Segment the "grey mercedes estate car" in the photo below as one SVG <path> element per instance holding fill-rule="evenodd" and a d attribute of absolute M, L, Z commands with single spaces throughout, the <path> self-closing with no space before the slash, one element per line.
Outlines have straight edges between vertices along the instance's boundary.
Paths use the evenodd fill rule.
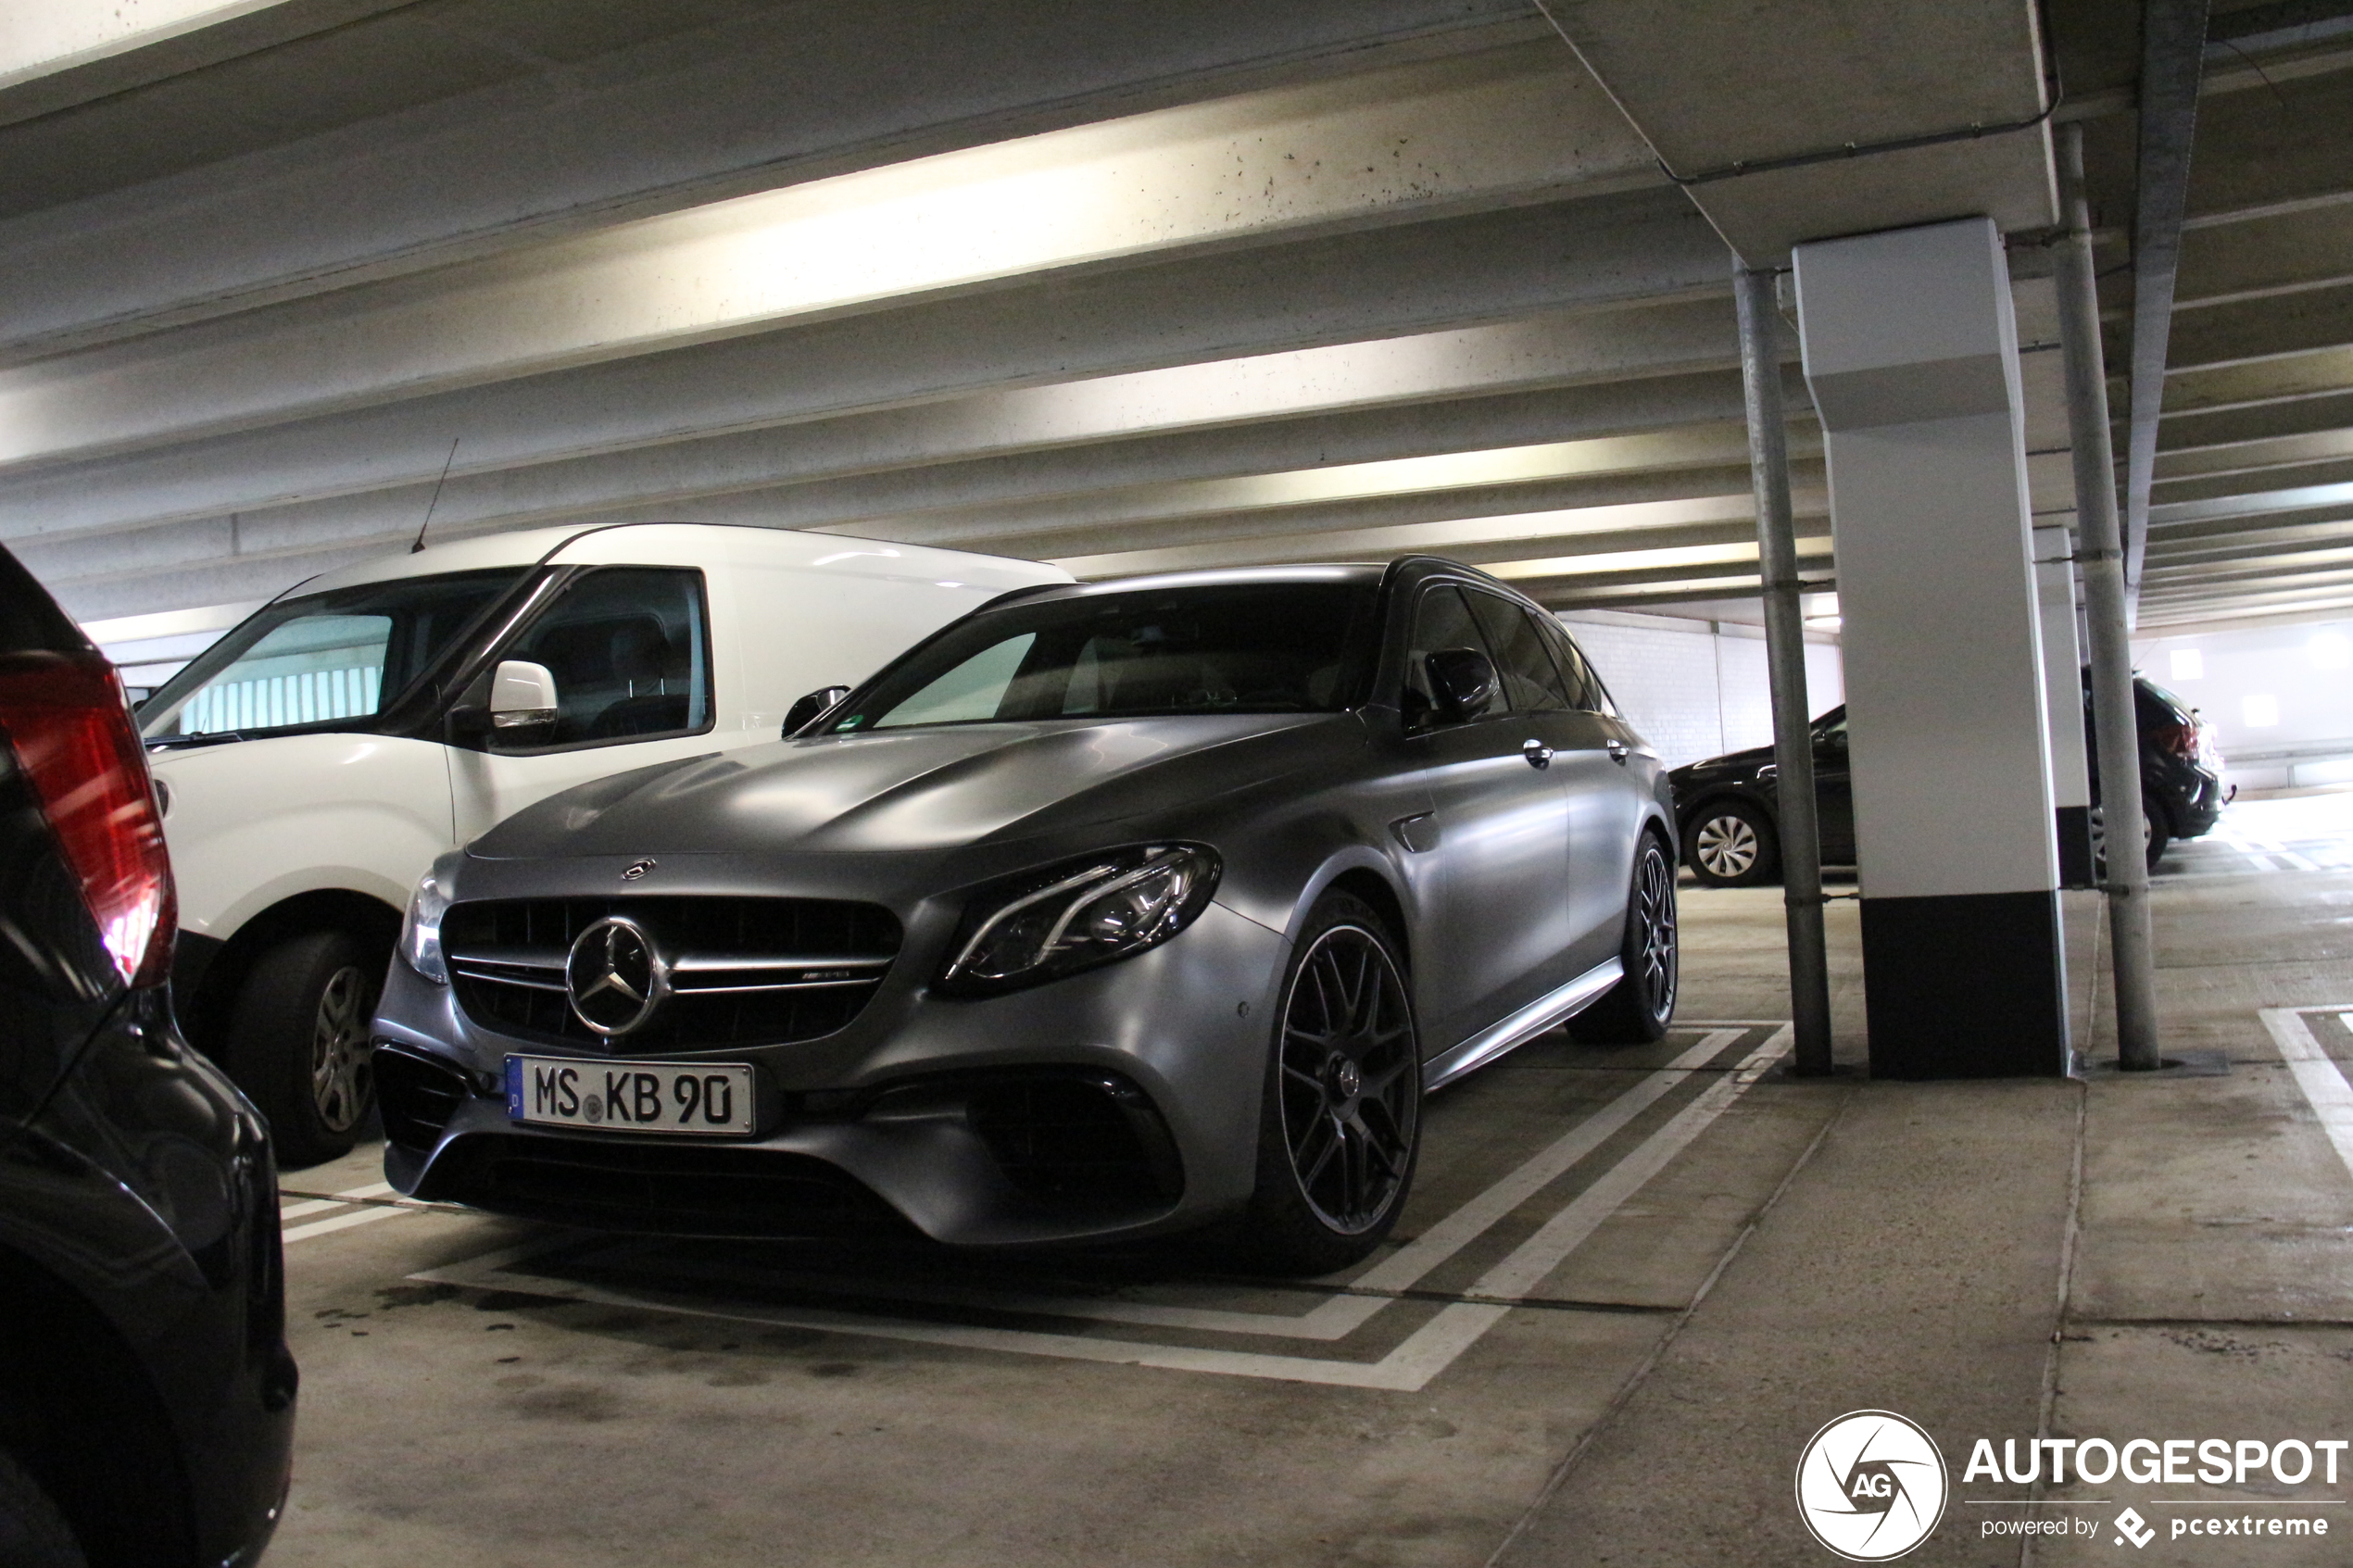
<path fill-rule="evenodd" d="M 733 1237 L 910 1234 L 974 1248 L 1102 1241 L 1214 1225 L 1267 1267 L 1320 1273 L 1365 1255 L 1392 1224 L 1414 1177 L 1423 1095 L 1563 1021 L 1593 1040 L 1655 1040 L 1671 1019 L 1677 979 L 1674 814 L 1655 753 L 1623 720 L 1558 621 L 1498 581 L 1441 559 L 1215 571 L 1015 591 L 933 635 L 774 746 L 650 767 L 558 794 L 437 863 L 417 892 L 374 1026 L 390 1180 L 405 1193 L 585 1226 Z"/>

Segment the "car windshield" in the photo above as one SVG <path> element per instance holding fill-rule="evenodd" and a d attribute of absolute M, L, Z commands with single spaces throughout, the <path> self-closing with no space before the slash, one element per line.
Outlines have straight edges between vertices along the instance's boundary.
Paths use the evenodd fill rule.
<path fill-rule="evenodd" d="M 1009 721 L 1087 720 L 1174 714 L 1334 711 L 1347 705 L 1358 682 L 1350 679 L 1368 659 L 1375 590 L 1369 583 L 1293 583 L 1183 586 L 1055 599 L 979 613 L 885 671 L 845 715 L 827 726 L 830 733 Z"/>
<path fill-rule="evenodd" d="M 222 637 L 156 693 L 139 710 L 145 737 L 154 743 L 300 727 L 316 727 L 371 719 L 446 653 L 459 632 L 518 578 L 517 570 L 502 570 L 395 580 L 272 603 Z"/>

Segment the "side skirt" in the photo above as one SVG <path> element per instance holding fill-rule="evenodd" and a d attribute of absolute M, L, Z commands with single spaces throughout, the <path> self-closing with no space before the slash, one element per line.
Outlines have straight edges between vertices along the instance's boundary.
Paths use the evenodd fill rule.
<path fill-rule="evenodd" d="M 1611 958 L 1563 986 L 1548 994 L 1424 1064 L 1423 1076 L 1425 1092 L 1443 1086 L 1580 1011 L 1618 984 L 1624 973 L 1621 959 Z"/>

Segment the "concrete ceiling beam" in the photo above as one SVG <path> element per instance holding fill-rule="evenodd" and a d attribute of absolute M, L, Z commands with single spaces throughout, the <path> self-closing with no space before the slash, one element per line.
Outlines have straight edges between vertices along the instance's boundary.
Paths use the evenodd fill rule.
<path fill-rule="evenodd" d="M 1047 133 L 721 203 L 397 282 L 363 285 L 96 351 L 0 369 L 0 463 L 149 445 L 988 290 L 1074 282 L 1089 271 L 1254 245 L 1655 182 L 1649 157 L 1597 88 L 1568 71 L 1530 69 L 1524 51 L 1503 51 Z"/>
<path fill-rule="evenodd" d="M 883 0 L 865 6 L 763 6 L 700 28 L 576 59 L 578 25 L 560 0 L 524 11 L 552 31 L 537 68 L 516 81 L 453 80 L 437 99 L 171 173 L 0 224 L 0 329 L 11 343 L 58 347 L 459 260 L 529 240 L 897 162 L 1412 56 L 1532 37 L 1540 27 L 1515 0 L 1292 0 L 1277 7 L 1234 0 L 1145 0 L 1109 7 L 1078 0 L 1009 0 L 977 8 L 943 0 Z M 186 103 L 121 105 L 122 126 L 100 125 L 46 154 L 73 170 L 141 144 L 170 141 L 172 119 L 220 107 L 193 83 Z M 277 87 L 293 97 L 277 121 L 296 122 L 336 85 L 331 75 L 297 70 Z M 0 157 L 23 179 L 43 150 L 0 132 Z M 246 92 L 239 107 L 269 127 L 271 106 Z M 510 14 L 470 19 L 497 34 L 518 28 Z M 908 39 L 953 37 L 955 47 L 908 48 Z M 355 46 L 345 69 L 365 73 L 370 53 Z"/>
<path fill-rule="evenodd" d="M 1727 273 L 1720 244 L 1686 205 L 1662 192 L 1557 204 L 1113 270 L 1030 288 L 1001 289 L 431 395 L 378 384 L 367 400 L 383 406 L 307 432 L 293 445 L 357 434 L 371 466 L 435 472 L 459 435 L 475 469 L 967 395 L 986 390 L 1516 319 L 1547 311 L 1722 295 Z M 223 416 L 204 402 L 202 383 L 150 359 L 128 368 L 134 389 L 151 365 L 168 384 L 130 391 L 95 377 L 55 398 L 21 384 L 0 400 L 6 449 L 18 467 L 93 458 L 277 421 L 296 411 L 258 365 L 249 372 L 261 404 Z"/>
<path fill-rule="evenodd" d="M 2160 469 L 2170 455 L 2222 451 L 2236 446 L 2353 428 L 2353 389 L 2324 394 L 2296 400 L 2200 414 L 2167 413 L 2160 424 L 2159 449 Z"/>
<path fill-rule="evenodd" d="M 2353 347 L 2321 347 L 2304 353 L 2209 368 L 2173 370 L 2168 377 L 2165 392 L 2165 417 L 2253 408 L 2319 396 L 2332 396 L 2353 389 Z"/>
<path fill-rule="evenodd" d="M 2236 497 L 2317 492 L 2353 483 L 2353 458 L 2341 458 L 2287 466 L 2269 470 L 2180 480 L 2157 487 L 2156 499 L 2170 508 L 2178 503 L 2228 502 Z"/>
<path fill-rule="evenodd" d="M 2341 284 L 2297 293 L 2208 307 L 2178 314 L 2172 320 L 2169 376 L 2297 356 L 2353 345 L 2353 284 Z"/>
<path fill-rule="evenodd" d="M 1606 86 L 1680 182 L 1750 266 L 1781 265 L 1792 244 L 1815 237 L 1906 226 L 1971 213 L 1989 213 L 2004 230 L 2047 228 L 2057 214 L 2035 11 L 2030 4 L 1855 7 L 1757 6 L 1739 0 L 1709 0 L 1664 9 L 1639 0 L 1587 0 L 1548 10 L 1586 67 Z"/>
<path fill-rule="evenodd" d="M 2183 217 L 2186 209 L 2208 10 L 2208 0 L 2144 0 L 2138 104 L 2137 170 L 2132 260 L 2133 299 L 2129 357 L 2128 425 L 2123 447 L 2125 585 L 2128 596 L 2137 589 L 2147 533 L 2158 420 L 2164 403 Z"/>
<path fill-rule="evenodd" d="M 2353 183 L 2348 183 L 2343 201 L 2244 223 L 2188 230 L 2183 236 L 2176 313 L 2353 282 Z"/>
<path fill-rule="evenodd" d="M 897 336 L 851 321 L 823 343 L 759 341 L 687 352 L 685 364 L 635 362 L 0 482 L 0 539 L 99 532 L 178 519 L 297 508 L 323 528 L 347 514 L 422 516 L 454 431 L 466 433 L 434 517 L 445 534 L 578 513 L 665 507 L 681 498 L 792 487 L 775 520 L 789 525 L 1160 480 L 1214 477 L 1725 420 L 1739 409 L 1730 302 L 1700 300 L 1224 358 L 1139 371 L 1124 368 L 1193 342 L 1235 349 L 1380 305 L 1378 248 L 1366 240 L 1325 264 L 1321 283 L 1298 265 L 1252 287 L 1195 292 L 1179 280 L 1116 279 L 1139 314 L 1118 325 L 1117 300 L 1067 320 L 1061 343 L 1026 341 L 1020 328 L 1053 317 L 1053 299 L 1020 314 L 928 323 L 943 329 Z M 1445 308 L 1478 307 L 1478 270 L 1504 261 L 1493 245 L 1453 268 L 1443 246 L 1428 265 L 1450 270 Z M 1547 247 L 1524 249 L 1525 275 L 1496 293 L 1558 292 Z M 1016 385 L 919 402 L 925 390 L 959 379 Z M 1394 307 L 1437 305 L 1401 278 Z M 1092 344 L 1074 329 L 1104 321 Z M 1714 249 L 1703 223 L 1685 224 Z"/>
<path fill-rule="evenodd" d="M 2353 427 L 2186 452 L 2160 453 L 2156 494 L 2166 495 L 2168 484 L 2196 479 L 2250 478 L 2269 488 L 2284 470 L 2353 458 Z"/>

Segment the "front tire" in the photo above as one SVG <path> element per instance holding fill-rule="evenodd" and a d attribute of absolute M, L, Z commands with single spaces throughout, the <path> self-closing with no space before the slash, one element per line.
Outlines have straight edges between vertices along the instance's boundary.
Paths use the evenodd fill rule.
<path fill-rule="evenodd" d="M 388 956 L 375 957 L 351 934 L 333 929 L 297 935 L 268 949 L 251 967 L 238 991 L 230 1031 L 232 1074 L 270 1123 L 280 1166 L 289 1169 L 315 1165 L 348 1153 L 372 1104 L 372 1079 L 369 1065 L 370 1027 Z"/>
<path fill-rule="evenodd" d="M 1680 980 L 1679 933 L 1674 870 L 1665 847 L 1655 834 L 1645 834 L 1635 858 L 1621 948 L 1624 976 L 1606 995 L 1567 1022 L 1571 1038 L 1585 1044 L 1645 1044 L 1663 1038 L 1673 1017 Z"/>
<path fill-rule="evenodd" d="M 1294 951 L 1277 1019 L 1262 1111 L 1256 1188 L 1243 1222 L 1243 1246 L 1252 1261 L 1272 1273 L 1308 1275 L 1332 1273 L 1368 1256 L 1393 1227 L 1410 1189 L 1418 1152 L 1421 1070 L 1418 1035 L 1395 940 L 1374 909 L 1347 893 L 1332 893 L 1318 902 Z"/>
<path fill-rule="evenodd" d="M 2144 797 L 2144 844 L 2146 868 L 2153 873 L 2171 844 L 2172 836 L 2170 826 L 2157 807 Z"/>
<path fill-rule="evenodd" d="M 1762 809 L 1740 800 L 1725 800 L 1705 805 L 1692 818 L 1686 835 L 1690 847 L 1689 862 L 1697 879 L 1707 886 L 1738 887 L 1767 885 L 1777 880 L 1780 871 L 1777 830 Z"/>

